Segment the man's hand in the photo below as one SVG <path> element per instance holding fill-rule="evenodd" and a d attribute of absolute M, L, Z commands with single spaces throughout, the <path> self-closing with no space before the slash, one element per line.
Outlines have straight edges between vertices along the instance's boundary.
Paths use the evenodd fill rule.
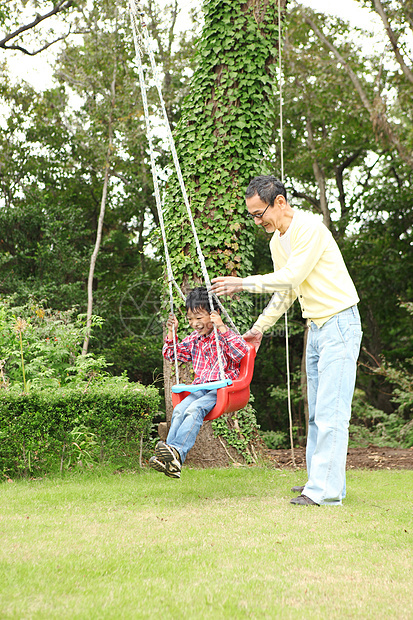
<path fill-rule="evenodd" d="M 263 334 L 256 329 L 252 328 L 242 336 L 246 342 L 247 342 L 254 346 L 254 347 L 257 352 L 259 348 L 263 337 Z"/>
<path fill-rule="evenodd" d="M 231 295 L 235 293 L 243 290 L 242 282 L 242 278 L 236 277 L 229 276 L 225 277 L 220 277 L 214 278 L 210 281 L 214 284 L 211 289 L 212 293 L 214 293 L 218 296 L 225 295 Z"/>

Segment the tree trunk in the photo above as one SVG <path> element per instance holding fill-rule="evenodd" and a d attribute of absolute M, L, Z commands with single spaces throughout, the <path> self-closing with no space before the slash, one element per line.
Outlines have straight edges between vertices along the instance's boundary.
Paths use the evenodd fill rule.
<path fill-rule="evenodd" d="M 332 223 L 331 222 L 326 190 L 325 175 L 315 155 L 314 139 L 313 134 L 312 126 L 310 118 L 307 118 L 306 126 L 307 134 L 307 143 L 312 159 L 312 165 L 314 174 L 319 190 L 319 201 L 320 207 L 323 217 L 323 222 L 329 230 Z"/>
<path fill-rule="evenodd" d="M 96 261 L 101 242 L 103 223 L 105 212 L 106 201 L 109 176 L 109 165 L 107 160 L 106 165 L 100 212 L 97 229 L 97 233 L 95 245 L 92 255 L 89 270 L 87 291 L 88 293 L 88 298 L 86 322 L 86 335 L 83 344 L 82 353 L 83 357 L 87 354 L 90 337 L 92 321 L 93 303 L 93 283 Z"/>
<path fill-rule="evenodd" d="M 108 186 L 110 175 L 110 160 L 113 147 L 112 141 L 113 123 L 113 118 L 112 118 L 115 101 L 116 71 L 116 62 L 115 64 L 111 88 L 111 106 L 108 124 L 108 129 L 109 143 L 105 163 L 105 172 L 100 211 L 97 228 L 97 232 L 95 246 L 92 254 L 89 271 L 87 288 L 88 296 L 86 323 L 86 332 L 82 350 L 83 357 L 87 354 L 91 331 L 93 307 L 93 281 L 96 262 L 101 242 L 107 195 Z"/>
<path fill-rule="evenodd" d="M 388 20 L 382 4 L 380 0 L 374 0 L 374 6 L 381 19 L 386 30 L 387 35 L 392 46 L 395 57 L 401 68 L 405 76 L 412 85 L 413 83 L 413 73 L 411 70 L 406 64 L 398 46 L 397 37 L 396 33 L 393 30 Z"/>
<path fill-rule="evenodd" d="M 274 73 L 272 67 L 277 62 L 278 16 L 278 0 L 248 0 L 244 4 L 236 0 L 224 3 L 220 0 L 209 0 L 204 4 L 205 22 L 198 52 L 198 67 L 193 76 L 189 93 L 175 135 L 177 151 L 198 235 L 210 277 L 218 275 L 248 275 L 253 249 L 252 227 L 247 223 L 244 191 L 251 178 L 264 172 L 263 155 L 269 147 L 272 134 L 272 109 Z M 177 178 L 173 176 L 168 180 L 168 192 L 165 208 L 169 252 L 173 261 L 174 277 L 186 294 L 185 288 L 197 285 L 202 279 L 186 214 L 182 207 L 182 197 Z M 207 422 L 202 429 L 193 448 L 188 455 L 188 462 L 203 466 L 218 466 L 244 460 L 220 438 L 213 438 L 211 423 Z M 170 421 L 171 412 L 170 403 L 171 365 L 165 366 L 165 390 L 167 401 L 167 426 Z M 280 12 L 285 10 L 286 0 L 280 0 Z M 238 313 L 243 307 L 238 303 Z"/>

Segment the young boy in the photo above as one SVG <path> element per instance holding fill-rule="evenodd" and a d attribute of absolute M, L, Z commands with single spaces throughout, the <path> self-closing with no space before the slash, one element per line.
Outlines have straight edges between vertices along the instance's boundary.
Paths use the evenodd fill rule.
<path fill-rule="evenodd" d="M 247 352 L 248 347 L 243 338 L 227 328 L 222 320 L 214 300 L 214 309 L 211 313 L 207 289 L 203 287 L 196 287 L 186 297 L 187 318 L 190 326 L 194 331 L 181 342 L 177 342 L 177 356 L 179 361 L 192 362 L 195 375 L 194 384 L 201 384 L 221 379 L 214 330 L 214 324 L 217 328 L 222 361 L 226 378 L 235 379 L 239 376 L 240 361 Z M 151 467 L 164 473 L 169 477 L 180 478 L 182 465 L 189 451 L 193 446 L 206 416 L 215 406 L 217 398 L 217 390 L 201 389 L 188 395 L 174 409 L 166 443 L 161 441 L 156 445 L 155 454 L 148 462 Z M 162 350 L 164 357 L 170 361 L 174 361 L 173 328 L 178 329 L 178 321 L 172 313 L 167 320 L 167 336 Z"/>

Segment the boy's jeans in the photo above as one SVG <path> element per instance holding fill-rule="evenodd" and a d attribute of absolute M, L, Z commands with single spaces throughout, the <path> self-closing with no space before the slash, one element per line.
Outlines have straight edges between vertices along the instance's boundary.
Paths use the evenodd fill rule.
<path fill-rule="evenodd" d="M 355 385 L 357 362 L 362 334 L 360 318 L 356 305 L 339 313 L 330 319 L 320 328 L 310 322 L 306 354 L 309 419 L 306 454 L 308 481 L 302 493 L 319 504 L 340 505 L 345 495 L 345 474 L 348 440 L 348 429 L 351 412 L 351 404 Z"/>
<path fill-rule="evenodd" d="M 166 440 L 167 444 L 177 449 L 181 457 L 181 462 L 184 462 L 188 452 L 193 446 L 203 423 L 205 416 L 212 410 L 216 403 L 217 397 L 217 390 L 200 390 L 191 393 L 176 406 L 173 412 L 170 429 Z"/>

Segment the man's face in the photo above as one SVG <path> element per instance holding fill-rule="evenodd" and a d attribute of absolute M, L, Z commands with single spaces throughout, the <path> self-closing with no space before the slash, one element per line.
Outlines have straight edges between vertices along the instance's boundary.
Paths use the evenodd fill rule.
<path fill-rule="evenodd" d="M 190 326 L 193 330 L 197 331 L 199 335 L 208 335 L 212 332 L 213 328 L 213 324 L 210 318 L 210 314 L 206 310 L 202 308 L 192 310 L 188 309 L 187 314 L 188 321 Z"/>
<path fill-rule="evenodd" d="M 261 200 L 258 194 L 256 194 L 252 197 L 246 199 L 246 205 L 249 213 L 254 217 L 254 221 L 256 225 L 261 225 L 268 233 L 272 233 L 280 229 L 281 223 L 283 216 L 283 212 L 280 207 L 281 203 L 285 204 L 285 198 L 281 195 L 277 196 L 274 202 L 274 205 L 269 205 Z"/>

